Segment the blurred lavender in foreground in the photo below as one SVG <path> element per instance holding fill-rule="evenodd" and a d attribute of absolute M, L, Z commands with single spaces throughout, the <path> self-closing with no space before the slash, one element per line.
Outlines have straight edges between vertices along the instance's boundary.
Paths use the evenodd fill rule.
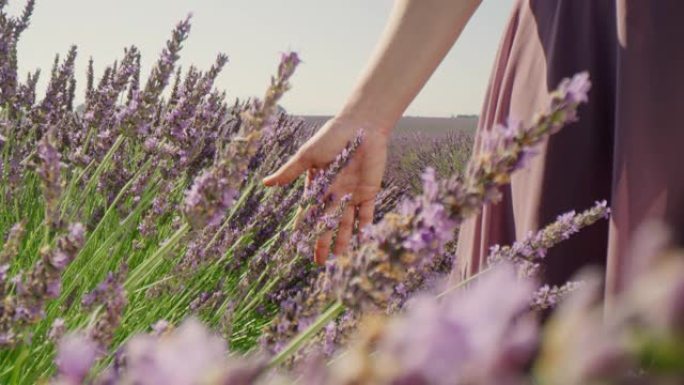
<path fill-rule="evenodd" d="M 534 281 L 519 277 L 514 267 L 508 263 L 500 264 L 465 291 L 452 293 L 440 300 L 428 295 L 414 298 L 407 304 L 405 312 L 391 317 L 373 316 L 365 318 L 350 346 L 328 363 L 314 359 L 307 360 L 297 373 L 267 372 L 262 360 L 255 357 L 228 356 L 224 342 L 194 320 L 186 321 L 176 329 L 166 326 L 161 334 L 136 336 L 125 347 L 126 365 L 115 375 L 102 375 L 112 384 L 138 383 L 143 384 L 258 384 L 269 385 L 295 383 L 307 385 L 402 384 L 531 384 L 529 365 L 534 364 L 535 383 L 570 385 L 593 383 L 624 385 L 637 383 L 652 384 L 669 384 L 684 372 L 683 351 L 670 349 L 684 327 L 681 321 L 661 323 L 662 319 L 681 320 L 684 313 L 678 304 L 683 275 L 681 253 L 662 256 L 654 261 L 630 292 L 619 297 L 617 313 L 606 323 L 596 300 L 600 286 L 594 276 L 584 276 L 587 285 L 572 295 L 540 333 L 541 325 L 528 310 L 535 286 Z M 95 356 L 92 341 L 71 335 L 64 338 L 60 345 L 57 359 L 61 384 L 76 384 L 89 372 Z M 656 318 L 653 314 L 668 314 L 667 318 Z"/>

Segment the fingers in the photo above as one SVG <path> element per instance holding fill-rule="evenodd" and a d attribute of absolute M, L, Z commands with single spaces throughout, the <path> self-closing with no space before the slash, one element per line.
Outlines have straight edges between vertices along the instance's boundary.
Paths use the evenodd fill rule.
<path fill-rule="evenodd" d="M 354 231 L 355 220 L 358 220 L 358 229 L 360 234 L 365 226 L 372 224 L 374 211 L 374 200 L 369 200 L 362 203 L 358 206 L 358 214 L 356 214 L 356 208 L 351 205 L 346 207 L 343 212 L 339 224 L 333 252 L 334 255 L 341 255 L 347 250 Z M 333 238 L 333 231 L 327 231 L 318 238 L 315 249 L 314 258 L 315 263 L 321 265 L 325 263 L 329 254 Z"/>
<path fill-rule="evenodd" d="M 263 179 L 264 185 L 268 187 L 279 185 L 284 185 L 289 183 L 296 179 L 301 174 L 312 166 L 305 156 L 303 156 L 301 150 L 291 158 L 275 172 Z"/>
<path fill-rule="evenodd" d="M 333 237 L 333 230 L 327 230 L 317 237 L 314 252 L 314 262 L 319 265 L 325 264 L 328 256 L 329 255 Z M 341 202 L 332 191 L 331 193 L 323 199 L 326 201 L 323 215 L 328 215 L 335 211 Z"/>
<path fill-rule="evenodd" d="M 347 204 L 342 210 L 341 215 L 337 224 L 337 229 L 333 229 L 329 229 L 319 236 L 316 242 L 314 253 L 314 262 L 320 265 L 325 264 L 325 263 L 331 251 L 331 247 L 334 236 L 335 230 L 337 230 L 338 234 L 337 237 L 339 238 L 340 230 L 343 234 L 348 226 L 350 233 L 353 228 L 355 212 L 354 211 L 354 206 Z M 325 204 L 324 215 L 331 215 L 341 209 L 343 193 L 331 191 L 325 199 L 329 201 Z"/>
<path fill-rule="evenodd" d="M 327 231 L 317 238 L 314 256 L 314 262 L 319 265 L 323 265 L 326 263 L 329 252 L 330 254 L 330 249 L 333 237 L 333 231 Z"/>
<path fill-rule="evenodd" d="M 333 254 L 336 255 L 340 255 L 344 253 L 347 248 L 353 232 L 355 212 L 355 208 L 352 206 L 347 206 L 344 211 L 341 218 L 339 225 L 338 232 L 335 240 L 335 244 Z"/>
<path fill-rule="evenodd" d="M 315 178 L 317 172 L 317 168 L 313 167 L 312 167 L 308 169 L 306 178 L 305 179 L 305 188 L 308 188 Z"/>

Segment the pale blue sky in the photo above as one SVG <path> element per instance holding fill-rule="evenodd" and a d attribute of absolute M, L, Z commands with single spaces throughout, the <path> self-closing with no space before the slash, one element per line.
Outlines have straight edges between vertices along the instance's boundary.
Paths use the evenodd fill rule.
<path fill-rule="evenodd" d="M 21 75 L 36 67 L 48 73 L 55 53 L 65 53 L 72 43 L 80 47 L 77 68 L 80 91 L 83 86 L 88 58 L 93 56 L 97 75 L 105 66 L 122 55 L 123 47 L 133 44 L 139 47 L 143 55 L 143 70 L 149 70 L 175 23 L 189 12 L 193 13 L 193 29 L 183 52 L 181 62 L 184 67 L 194 64 L 207 69 L 219 51 L 227 53 L 231 60 L 218 82 L 219 87 L 227 90 L 231 98 L 261 95 L 277 63 L 279 53 L 288 50 L 298 51 L 304 62 L 293 80 L 293 87 L 282 103 L 293 114 L 332 114 L 339 108 L 371 52 L 388 16 L 393 0 L 47 0 L 38 0 L 32 24 L 23 36 L 19 49 Z M 463 113 L 478 113 L 500 37 L 510 10 L 512 0 L 489 0 L 484 2 L 463 34 L 435 74 L 407 111 L 407 115 L 442 116 Z M 10 12 L 17 14 L 24 5 L 24 0 L 10 0 Z M 45 87 L 46 78 L 42 77 L 41 88 Z"/>

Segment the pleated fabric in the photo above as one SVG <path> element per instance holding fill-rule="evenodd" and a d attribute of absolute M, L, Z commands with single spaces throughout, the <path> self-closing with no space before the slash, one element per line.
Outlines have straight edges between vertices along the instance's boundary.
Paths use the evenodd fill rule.
<path fill-rule="evenodd" d="M 563 79 L 581 71 L 589 71 L 593 83 L 589 103 L 579 109 L 580 121 L 570 125 L 541 145 L 526 169 L 515 173 L 499 204 L 486 206 L 480 215 L 465 222 L 460 231 L 454 276 L 456 280 L 467 278 L 485 267 L 490 246 L 510 244 L 554 221 L 558 215 L 571 210 L 584 210 L 600 200 L 609 200 L 613 213 L 611 219 L 588 228 L 551 250 L 543 265 L 542 281 L 551 284 L 563 284 L 584 266 L 595 265 L 606 269 L 608 293 L 618 292 L 625 285 L 624 276 L 630 262 L 624 257 L 635 228 L 648 219 L 662 220 L 672 227 L 681 242 L 684 238 L 684 0 L 519 0 L 515 4 L 495 62 L 480 120 L 478 130 L 488 130 L 510 117 L 529 122 L 535 113 L 545 110 L 551 93 Z M 476 140 L 475 153 L 480 145 Z"/>

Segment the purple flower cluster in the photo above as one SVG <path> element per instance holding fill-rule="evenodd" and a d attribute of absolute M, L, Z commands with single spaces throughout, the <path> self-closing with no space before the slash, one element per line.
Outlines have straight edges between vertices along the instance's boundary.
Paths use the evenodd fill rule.
<path fill-rule="evenodd" d="M 35 0 L 28 0 L 20 16 L 16 18 L 8 17 L 3 13 L 0 22 L 0 101 L 2 101 L 5 107 L 10 108 L 10 115 L 16 115 L 18 111 L 27 106 L 25 103 L 27 94 L 30 90 L 23 89 L 18 87 L 17 64 L 17 44 L 22 33 L 28 26 L 34 9 Z M 0 12 L 6 4 L 4 0 L 0 5 Z"/>
<path fill-rule="evenodd" d="M 297 373 L 269 373 L 263 360 L 253 357 L 229 356 L 224 342 L 195 320 L 188 320 L 175 329 L 165 323 L 161 332 L 137 335 L 126 344 L 122 351 L 125 363 L 117 372 L 107 371 L 93 379 L 95 384 L 162 383 L 182 385 L 198 383 L 219 384 L 254 384 L 271 385 L 296 382 L 304 385 L 327 384 L 529 384 L 534 375 L 534 383 L 572 385 L 598 382 L 617 385 L 637 383 L 664 384 L 681 374 L 681 353 L 670 351 L 667 356 L 659 356 L 654 352 L 664 352 L 682 330 L 681 286 L 684 268 L 680 254 L 669 254 L 654 260 L 630 291 L 617 298 L 615 313 L 606 320 L 596 300 L 601 285 L 595 277 L 584 277 L 587 285 L 573 293 L 548 322 L 542 326 L 529 310 L 529 300 L 534 294 L 536 285 L 529 279 L 519 277 L 513 265 L 501 263 L 465 291 L 456 292 L 440 299 L 430 295 L 416 297 L 407 304 L 404 313 L 389 318 L 374 316 L 364 319 L 352 343 L 329 362 L 313 358 L 303 362 Z M 56 382 L 64 384 L 81 384 L 98 358 L 97 345 L 84 334 L 68 334 L 60 343 L 56 360 L 58 371 Z M 329 324 L 324 333 L 326 340 L 334 340 L 336 331 L 335 324 Z"/>
<path fill-rule="evenodd" d="M 116 274 L 111 272 L 107 274 L 106 278 L 91 291 L 85 294 L 81 301 L 82 305 L 87 309 L 93 309 L 95 305 L 101 305 L 102 309 L 93 326 L 89 331 L 89 337 L 94 341 L 98 343 L 101 348 L 105 350 L 111 344 L 114 334 L 120 323 L 127 303 L 127 297 L 123 285 L 126 274 L 126 269 L 124 265 Z"/>
<path fill-rule="evenodd" d="M 278 101 L 289 86 L 288 82 L 299 62 L 299 57 L 295 53 L 283 54 L 279 68 L 277 77 L 272 79 L 272 83 L 267 92 L 264 101 L 253 101 L 251 108 L 243 113 L 244 126 L 239 138 L 233 139 L 223 151 L 219 152 L 216 162 L 212 167 L 197 178 L 186 196 L 183 210 L 193 227 L 219 224 L 236 195 L 236 188 L 240 187 L 245 176 L 249 162 L 258 149 L 258 141 L 262 134 L 262 130 L 270 130 L 271 121 Z"/>
<path fill-rule="evenodd" d="M 437 301 L 433 296 L 419 298 L 408 304 L 406 314 L 390 322 L 381 335 L 375 356 L 370 363 L 373 377 L 364 380 L 368 383 L 486 384 L 499 383 L 513 384 L 522 383 L 522 370 L 531 360 L 537 341 L 537 325 L 534 319 L 524 316 L 534 285 L 530 282 L 517 280 L 511 266 L 498 269 L 490 276 L 478 282 L 468 291 Z M 501 295 L 502 290 L 506 290 L 506 296 Z"/>
<path fill-rule="evenodd" d="M 55 361 L 58 373 L 55 383 L 66 385 L 75 385 L 82 384 L 96 360 L 98 347 L 95 342 L 83 334 L 74 333 L 66 335 L 60 340 Z"/>
<path fill-rule="evenodd" d="M 76 256 L 84 242 L 85 232 L 84 228 L 79 222 L 69 226 L 67 232 L 58 238 L 54 247 L 45 246 L 40 251 L 40 258 L 29 271 L 17 274 L 6 283 L 3 279 L 0 283 L 3 287 L 1 291 L 3 305 L 0 309 L 0 340 L 5 345 L 12 345 L 30 336 L 29 326 L 39 321 L 44 317 L 45 305 L 47 301 L 58 297 L 61 293 L 62 284 L 61 275 L 68 265 Z M 21 227 L 13 229 L 7 242 L 11 242 L 9 250 L 15 250 L 20 239 L 22 231 Z M 5 277 L 8 271 L 8 264 L 4 264 L 0 269 L 0 273 Z M 8 283 L 13 290 L 9 290 Z"/>
<path fill-rule="evenodd" d="M 488 264 L 492 265 L 504 261 L 509 261 L 517 266 L 520 274 L 526 276 L 535 276 L 539 269 L 541 261 L 545 258 L 548 250 L 557 244 L 568 239 L 583 228 L 591 225 L 598 221 L 609 217 L 610 213 L 606 200 L 595 204 L 592 208 L 580 213 L 572 211 L 559 216 L 556 221 L 535 233 L 531 232 L 522 239 L 509 246 L 501 246 L 497 245 L 492 247 L 488 259 Z"/>
<path fill-rule="evenodd" d="M 574 292 L 582 287 L 582 282 L 570 281 L 561 286 L 554 286 L 544 285 L 537 290 L 532 297 L 531 307 L 536 310 L 542 311 L 556 307 L 562 301 Z"/>
<path fill-rule="evenodd" d="M 197 320 L 189 319 L 177 328 L 165 330 L 162 334 L 140 334 L 134 337 L 127 343 L 122 351 L 125 364 L 116 371 L 109 370 L 96 377 L 92 383 L 118 385 L 129 384 L 152 385 L 162 384 L 177 385 L 204 384 L 226 384 L 245 385 L 254 384 L 265 368 L 261 359 L 243 359 L 227 360 L 228 351 L 224 340 L 210 332 Z M 99 356 L 96 343 L 84 334 L 69 334 L 60 341 L 56 361 L 58 369 L 57 383 L 67 385 L 82 384 L 87 375 L 92 372 L 92 368 Z"/>
<path fill-rule="evenodd" d="M 59 201 L 62 193 L 61 164 L 61 157 L 59 153 L 52 143 L 50 137 L 53 132 L 48 132 L 43 138 L 38 145 L 37 152 L 37 170 L 42 180 L 45 199 L 46 211 L 46 220 L 51 228 L 57 228 L 60 224 Z"/>

